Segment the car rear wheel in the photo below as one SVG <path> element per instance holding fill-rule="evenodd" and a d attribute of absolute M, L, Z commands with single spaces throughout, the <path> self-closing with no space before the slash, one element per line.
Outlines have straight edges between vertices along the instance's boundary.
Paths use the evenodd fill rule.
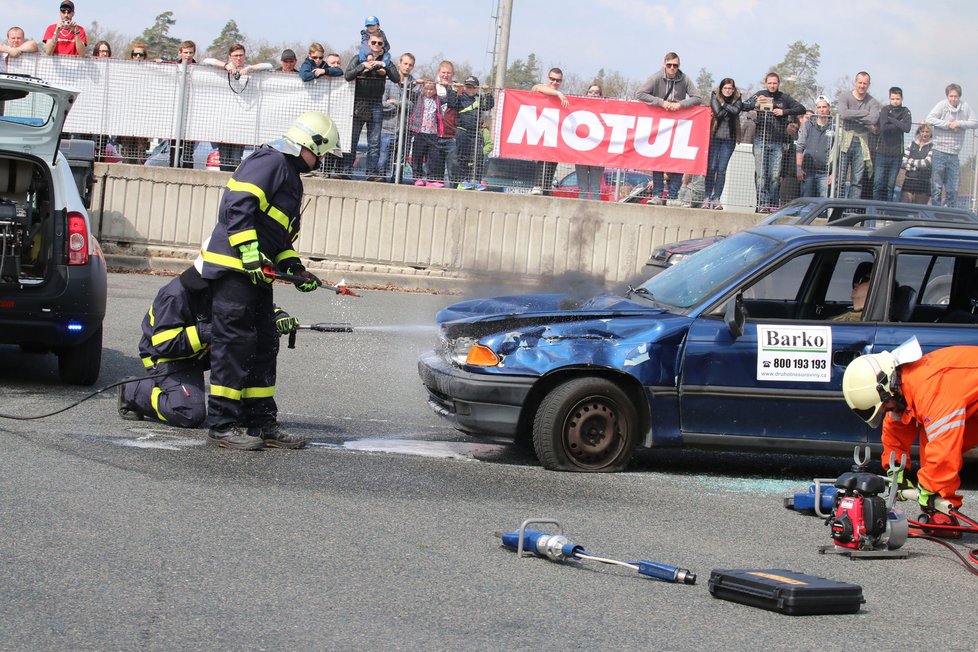
<path fill-rule="evenodd" d="M 95 383 L 100 371 L 102 348 L 102 328 L 101 325 L 94 334 L 79 345 L 66 349 L 58 353 L 59 363 L 59 375 L 62 381 L 67 384 L 84 385 L 91 385 Z"/>
<path fill-rule="evenodd" d="M 545 396 L 534 418 L 533 433 L 533 447 L 543 467 L 553 470 L 584 472 L 612 472 L 624 470 L 632 455 L 637 434 L 638 420 L 636 409 L 626 393 L 617 384 L 602 378 L 578 378 L 561 384 Z"/>

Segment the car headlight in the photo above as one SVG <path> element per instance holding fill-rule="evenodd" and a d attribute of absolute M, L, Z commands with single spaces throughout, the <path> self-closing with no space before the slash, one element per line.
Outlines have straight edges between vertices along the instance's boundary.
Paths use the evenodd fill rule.
<path fill-rule="evenodd" d="M 679 253 L 675 253 L 669 257 L 668 262 L 671 266 L 687 258 L 688 254 Z"/>

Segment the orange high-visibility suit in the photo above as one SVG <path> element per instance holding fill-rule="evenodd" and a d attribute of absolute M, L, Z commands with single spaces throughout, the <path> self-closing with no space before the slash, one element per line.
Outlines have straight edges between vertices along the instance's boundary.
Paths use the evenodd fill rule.
<path fill-rule="evenodd" d="M 919 434 L 920 466 L 917 476 L 921 486 L 946 498 L 956 507 L 960 507 L 962 498 L 958 492 L 964 452 L 978 446 L 978 346 L 956 346 L 936 350 L 911 363 L 899 365 L 900 389 L 908 407 L 902 412 L 890 411 L 882 423 L 883 462 L 887 465 L 892 451 L 898 463 L 904 453 L 909 461 L 911 447 Z"/>

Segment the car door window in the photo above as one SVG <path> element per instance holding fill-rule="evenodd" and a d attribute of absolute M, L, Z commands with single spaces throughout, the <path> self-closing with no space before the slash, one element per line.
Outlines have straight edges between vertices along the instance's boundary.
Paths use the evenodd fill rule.
<path fill-rule="evenodd" d="M 906 321 L 921 323 L 932 323 L 936 321 L 946 321 L 950 313 L 955 310 L 971 311 L 971 295 L 976 288 L 972 288 L 972 271 L 975 267 L 975 260 L 970 257 L 941 256 L 913 253 L 902 253 L 896 256 L 895 276 L 897 288 L 912 288 L 915 295 L 912 309 Z"/>
<path fill-rule="evenodd" d="M 794 257 L 746 287 L 743 294 L 748 317 L 766 319 L 787 319 L 794 316 L 800 288 L 815 255 L 809 253 Z"/>
<path fill-rule="evenodd" d="M 565 177 L 558 183 L 558 187 L 578 187 L 577 172 L 572 172 Z"/>

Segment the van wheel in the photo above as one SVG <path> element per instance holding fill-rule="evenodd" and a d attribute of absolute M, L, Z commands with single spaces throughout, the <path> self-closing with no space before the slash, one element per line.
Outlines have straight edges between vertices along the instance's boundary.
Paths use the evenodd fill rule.
<path fill-rule="evenodd" d="M 561 384 L 544 397 L 534 418 L 533 431 L 533 447 L 540 462 L 546 469 L 582 472 L 613 472 L 623 470 L 631 459 L 637 434 L 638 418 L 635 406 L 624 391 L 616 384 L 603 378 L 578 378 Z"/>
<path fill-rule="evenodd" d="M 86 340 L 78 345 L 58 352 L 59 366 L 59 375 L 63 383 L 78 385 L 93 385 L 99 376 L 101 360 L 103 333 L 100 325 L 98 330 Z"/>

